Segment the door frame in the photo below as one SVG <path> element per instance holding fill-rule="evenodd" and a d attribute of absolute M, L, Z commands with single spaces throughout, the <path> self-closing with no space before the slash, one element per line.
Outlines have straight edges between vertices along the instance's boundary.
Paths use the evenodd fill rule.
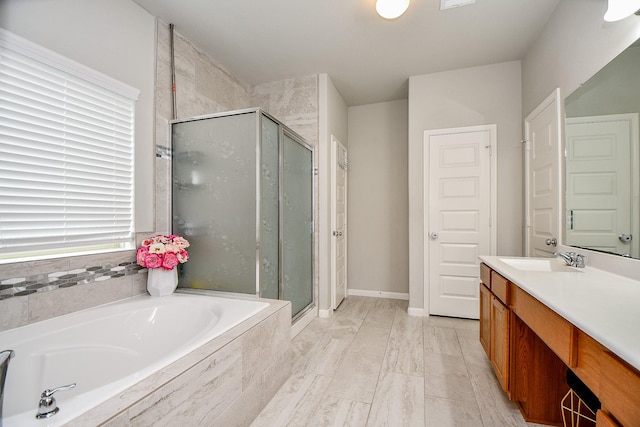
<path fill-rule="evenodd" d="M 497 251 L 497 124 L 490 124 L 486 125 L 482 125 L 426 130 L 423 133 L 423 157 L 422 161 L 423 179 L 423 261 L 423 297 L 424 317 L 430 317 L 430 288 L 431 284 L 429 280 L 430 239 L 429 237 L 430 211 L 429 207 L 430 193 L 430 175 L 429 171 L 430 157 L 430 151 L 428 145 L 428 136 L 435 135 L 476 132 L 483 131 L 488 131 L 490 134 L 490 193 L 490 253 L 486 255 L 496 255 Z"/>
<path fill-rule="evenodd" d="M 331 186 L 330 191 L 331 203 L 330 228 L 331 234 L 336 228 L 336 207 L 337 197 L 336 188 L 337 160 L 338 145 L 344 150 L 346 158 L 348 154 L 347 148 L 333 135 L 331 135 L 331 158 L 330 162 Z M 330 276 L 331 292 L 331 310 L 336 310 L 338 304 L 336 304 L 337 285 L 336 276 L 337 270 L 336 266 L 337 244 L 336 239 L 331 236 L 330 252 L 331 278 Z M 345 158 L 345 183 L 345 208 L 344 240 L 345 250 L 344 256 L 345 260 L 345 276 L 344 280 L 345 284 L 345 298 L 348 294 L 348 276 L 347 272 L 348 260 L 347 242 L 348 230 L 348 163 Z"/>
<path fill-rule="evenodd" d="M 564 124 L 562 112 L 563 108 L 560 88 L 557 88 L 525 118 L 524 125 L 525 138 L 523 139 L 524 147 L 524 213 L 524 237 L 523 242 L 524 248 L 524 256 L 531 256 L 530 250 L 531 230 L 531 219 L 530 210 L 531 206 L 530 177 L 531 160 L 530 155 L 531 151 L 530 140 L 530 124 L 536 116 L 537 116 L 551 104 L 555 103 L 555 111 L 558 121 L 557 132 L 556 136 L 558 140 L 557 160 L 558 174 L 558 217 L 556 218 L 558 229 L 558 233 L 557 240 L 559 245 L 564 243 L 564 232 L 563 221 L 564 203 L 563 199 L 565 182 L 564 177 L 564 151 L 563 134 Z"/>

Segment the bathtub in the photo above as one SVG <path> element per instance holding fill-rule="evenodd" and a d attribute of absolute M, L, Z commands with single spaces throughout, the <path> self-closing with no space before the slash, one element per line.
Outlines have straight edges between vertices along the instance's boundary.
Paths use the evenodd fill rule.
<path fill-rule="evenodd" d="M 166 297 L 138 296 L 86 310 L 58 317 L 0 333 L 0 348 L 15 350 L 15 356 L 11 361 L 5 387 L 3 427 L 50 427 L 63 425 L 136 384 L 267 308 L 270 304 L 259 301 L 177 293 Z M 77 384 L 75 388 L 54 394 L 60 411 L 49 419 L 35 419 L 40 395 L 45 389 L 51 389 L 73 383 Z"/>

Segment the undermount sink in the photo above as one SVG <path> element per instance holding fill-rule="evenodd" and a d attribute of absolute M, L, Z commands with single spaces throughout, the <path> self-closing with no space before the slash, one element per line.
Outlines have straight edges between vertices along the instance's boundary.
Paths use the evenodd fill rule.
<path fill-rule="evenodd" d="M 510 266 L 519 270 L 530 271 L 535 271 L 578 272 L 581 270 L 566 265 L 564 261 L 553 258 L 545 259 L 547 258 L 500 258 L 501 261 Z"/>

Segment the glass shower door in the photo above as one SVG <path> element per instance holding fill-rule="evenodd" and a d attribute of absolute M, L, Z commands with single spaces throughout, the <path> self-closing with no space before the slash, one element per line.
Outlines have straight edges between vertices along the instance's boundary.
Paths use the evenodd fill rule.
<path fill-rule="evenodd" d="M 284 206 L 282 212 L 283 242 L 282 252 L 283 262 L 283 298 L 292 302 L 292 314 L 294 318 L 313 302 L 313 161 L 311 149 L 291 137 L 285 131 L 283 142 L 283 174 L 282 179 L 283 195 L 282 202 Z"/>
<path fill-rule="evenodd" d="M 187 238 L 191 245 L 189 249 L 190 261 L 180 266 L 180 286 L 256 295 L 256 153 L 257 145 L 256 112 L 219 117 L 212 117 L 174 124 L 172 130 L 173 153 L 172 160 L 172 211 L 174 232 Z"/>

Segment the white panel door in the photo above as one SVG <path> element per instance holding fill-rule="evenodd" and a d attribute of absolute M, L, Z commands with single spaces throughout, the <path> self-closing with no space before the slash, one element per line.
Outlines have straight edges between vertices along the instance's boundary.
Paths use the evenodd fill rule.
<path fill-rule="evenodd" d="M 525 255 L 530 256 L 551 257 L 561 239 L 561 205 L 562 181 L 560 173 L 561 156 L 560 130 L 561 116 L 559 103 L 560 97 L 559 89 L 557 89 L 525 119 L 526 144 L 525 159 L 525 207 L 526 222 L 525 245 Z"/>
<path fill-rule="evenodd" d="M 637 191 L 638 167 L 637 153 L 638 145 L 638 113 L 601 116 L 567 118 L 565 123 L 566 135 L 566 171 L 567 181 L 566 204 L 566 244 L 637 256 L 640 238 L 637 234 L 638 220 L 637 202 L 632 202 Z"/>
<path fill-rule="evenodd" d="M 331 247 L 332 255 L 332 308 L 335 310 L 340 304 L 346 296 L 347 285 L 346 282 L 347 272 L 346 268 L 347 246 L 347 223 L 346 219 L 347 211 L 347 151 L 343 145 L 336 139 L 332 135 L 332 164 L 331 168 L 332 174 L 332 243 Z"/>
<path fill-rule="evenodd" d="M 478 319 L 479 313 L 479 256 L 492 254 L 491 214 L 492 208 L 491 152 L 495 144 L 495 125 L 432 131 L 425 131 L 425 156 L 428 151 L 428 162 L 425 158 L 428 194 L 425 210 L 429 214 L 425 226 L 425 236 L 428 271 L 424 276 L 428 278 L 429 298 L 429 314 Z"/>

